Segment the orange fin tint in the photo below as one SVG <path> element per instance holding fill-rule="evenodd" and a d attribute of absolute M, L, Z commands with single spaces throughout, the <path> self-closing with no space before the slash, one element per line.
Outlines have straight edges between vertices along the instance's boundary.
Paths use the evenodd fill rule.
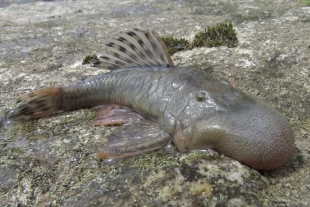
<path fill-rule="evenodd" d="M 41 89 L 28 94 L 24 95 L 16 102 L 21 104 L 7 114 L 6 119 L 14 121 L 34 119 L 44 117 L 58 112 L 62 110 L 61 98 L 62 94 L 62 87 L 50 87 Z"/>

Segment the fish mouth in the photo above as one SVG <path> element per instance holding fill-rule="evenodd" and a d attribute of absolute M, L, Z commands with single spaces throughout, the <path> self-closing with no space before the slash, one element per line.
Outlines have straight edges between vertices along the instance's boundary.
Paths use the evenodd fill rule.
<path fill-rule="evenodd" d="M 225 155 L 241 162 L 255 169 L 262 170 L 271 170 L 279 168 L 287 162 L 293 153 L 294 145 L 294 134 L 292 129 L 287 120 L 277 111 L 269 107 L 258 105 L 249 110 L 241 111 L 235 114 L 231 112 L 217 116 L 215 116 L 205 120 L 201 120 L 196 123 L 193 128 L 193 142 L 201 146 L 196 146 L 194 147 L 210 146 L 217 151 Z"/>

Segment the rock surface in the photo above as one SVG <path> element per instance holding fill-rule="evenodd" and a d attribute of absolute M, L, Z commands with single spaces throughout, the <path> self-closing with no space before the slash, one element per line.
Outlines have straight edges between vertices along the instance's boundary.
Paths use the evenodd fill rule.
<path fill-rule="evenodd" d="M 239 0 L 235 1 L 213 0 L 208 1 L 172 0 L 149 1 L 143 0 L 124 1 L 100 0 L 86 0 L 82 1 L 47 1 L 22 4 L 11 4 L 0 10 L 0 102 L 6 106 L 0 108 L 0 115 L 15 106 L 14 102 L 20 95 L 38 88 L 77 80 L 102 73 L 101 70 L 90 69 L 81 65 L 82 59 L 88 54 L 101 51 L 104 43 L 120 31 L 133 28 L 154 28 L 161 34 L 191 39 L 195 34 L 208 26 L 228 20 L 232 21 L 237 32 L 239 40 L 239 47 L 200 48 L 174 54 L 173 59 L 177 65 L 189 65 L 206 70 L 214 77 L 227 79 L 243 90 L 265 98 L 291 121 L 296 137 L 296 148 L 292 159 L 280 169 L 270 172 L 258 172 L 213 151 L 173 154 L 163 150 L 116 162 L 100 162 L 96 156 L 96 144 L 100 143 L 114 129 L 95 127 L 91 124 L 95 111 L 91 109 L 68 112 L 34 121 L 12 125 L 6 130 L 2 130 L 0 136 L 0 206 L 257 206 L 310 206 L 310 200 L 310 74 L 310 7 L 306 7 L 301 1 L 282 0 L 278 1 L 259 1 Z"/>

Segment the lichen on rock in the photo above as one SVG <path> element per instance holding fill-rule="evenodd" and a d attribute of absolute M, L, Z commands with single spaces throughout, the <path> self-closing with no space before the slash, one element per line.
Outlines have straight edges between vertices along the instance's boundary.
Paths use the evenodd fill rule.
<path fill-rule="evenodd" d="M 296 141 L 296 148 L 292 158 L 284 167 L 272 172 L 258 172 L 213 151 L 176 154 L 161 150 L 132 158 L 109 163 L 98 160 L 95 147 L 117 128 L 96 127 L 91 124 L 96 110 L 88 109 L 62 113 L 34 121 L 9 125 L 7 130 L 0 129 L 0 206 L 149 206 L 165 206 L 169 205 L 190 206 L 309 206 L 310 171 L 309 136 L 310 129 L 309 54 L 309 8 L 301 1 L 243 1 L 204 0 L 192 1 L 146 1 L 142 0 L 126 1 L 116 1 L 86 0 L 84 1 L 72 1 L 34 2 L 27 4 L 12 4 L 0 9 L 0 103 L 4 105 L 0 109 L 1 116 L 15 105 L 15 101 L 21 95 L 39 88 L 54 85 L 59 85 L 100 74 L 104 71 L 82 65 L 83 58 L 88 54 L 100 54 L 105 43 L 121 31 L 139 27 L 155 29 L 161 36 L 178 38 L 192 41 L 195 35 L 209 26 L 214 26 L 227 20 L 231 21 L 239 42 L 236 47 L 223 46 L 210 48 L 202 47 L 175 53 L 172 57 L 176 64 L 205 70 L 213 77 L 226 79 L 242 90 L 264 98 L 288 118 L 295 131 Z"/>

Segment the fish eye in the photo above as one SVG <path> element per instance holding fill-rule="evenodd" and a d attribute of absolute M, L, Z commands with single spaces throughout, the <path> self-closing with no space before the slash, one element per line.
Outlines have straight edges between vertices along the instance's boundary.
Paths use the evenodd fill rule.
<path fill-rule="evenodd" d="M 205 100 L 207 95 L 208 94 L 204 91 L 199 91 L 196 96 L 196 100 L 200 102 Z"/>

